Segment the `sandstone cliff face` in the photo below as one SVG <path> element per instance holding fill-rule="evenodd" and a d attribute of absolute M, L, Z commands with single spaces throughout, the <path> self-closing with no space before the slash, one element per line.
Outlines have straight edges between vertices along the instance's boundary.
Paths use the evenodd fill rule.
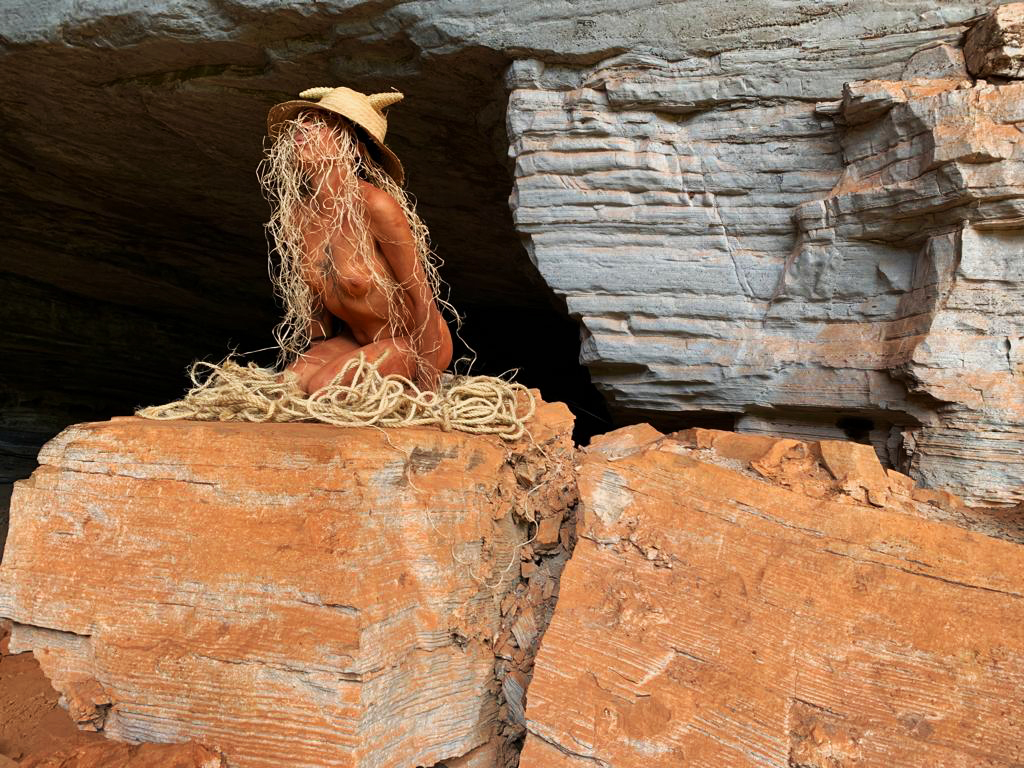
<path fill-rule="evenodd" d="M 508 710 L 522 711 L 522 690 L 553 591 L 543 589 L 565 559 L 558 532 L 575 501 L 570 415 L 563 406 L 544 405 L 532 425 L 532 440 L 510 445 L 498 439 L 430 430 L 339 429 L 322 425 L 234 425 L 125 419 L 70 428 L 45 447 L 38 470 L 15 490 L 11 536 L 0 569 L 0 615 L 14 619 L 11 651 L 32 650 L 80 726 L 127 741 L 179 741 L 192 737 L 223 750 L 232 766 L 417 766 L 464 756 L 464 767 L 493 766 L 522 729 Z"/>
<path fill-rule="evenodd" d="M 783 38 L 770 48 L 729 50 L 670 59 L 631 52 L 584 69 L 552 66 L 541 60 L 517 62 L 510 70 L 509 130 L 517 169 L 512 206 L 534 263 L 584 326 L 583 356 L 597 384 L 618 408 L 664 418 L 689 411 L 730 415 L 739 430 L 845 438 L 851 423 L 875 444 L 883 459 L 929 485 L 948 488 L 976 502 L 1017 503 L 1024 494 L 1015 466 L 1024 454 L 1024 414 L 1019 350 L 1022 336 L 1019 253 L 1024 247 L 1023 86 L 970 80 L 958 42 L 967 27 L 952 24 L 857 38 L 824 24 L 799 42 Z M 971 35 L 970 55 L 1004 61 L 1021 29 L 1019 4 L 1002 8 Z M 1015 69 L 979 66 L 976 70 L 1011 76 Z M 944 5 L 944 18 L 952 23 L 956 12 Z"/>
<path fill-rule="evenodd" d="M 28 475 L 39 445 L 68 423 L 128 412 L 136 404 L 172 398 L 184 383 L 180 372 L 193 357 L 266 347 L 274 313 L 265 279 L 264 205 L 253 179 L 268 106 L 313 84 L 343 82 L 365 89 L 400 88 L 409 98 L 395 111 L 388 138 L 403 159 L 460 307 L 471 314 L 467 332 L 495 372 L 516 366 L 559 398 L 585 403 L 580 384 L 558 391 L 574 374 L 576 348 L 550 332 L 557 316 L 519 241 L 523 237 L 542 277 L 584 325 L 584 360 L 621 418 L 638 412 L 724 412 L 743 427 L 843 435 L 834 422 L 843 415 L 872 420 L 876 444 L 920 420 L 904 388 L 877 359 L 840 366 L 821 348 L 838 327 L 892 318 L 919 243 L 897 256 L 864 240 L 841 244 L 837 287 L 811 299 L 775 294 L 801 231 L 792 217 L 800 204 L 825 198 L 843 173 L 842 130 L 824 106 L 839 99 L 847 81 L 963 75 L 959 42 L 970 20 L 999 1 L 868 0 L 768 1 L 756 4 L 590 0 L 569 4 L 487 0 L 288 3 L 268 0 L 75 3 L 6 3 L 0 39 L 1 201 L 5 211 L 3 289 L 4 369 L 0 374 L 0 480 Z M 1011 23 L 975 36 L 981 59 L 1011 60 L 1014 35 Z M 514 222 L 509 214 L 508 120 L 515 165 Z M 511 64 L 510 97 L 501 78 Z"/>
<path fill-rule="evenodd" d="M 526 712 L 528 730 L 522 768 L 703 766 L 831 768 L 835 766 L 1010 766 L 1018 764 L 1024 723 L 1024 569 L 1024 531 L 975 516 L 952 496 L 917 490 L 910 478 L 882 468 L 870 447 L 830 440 L 816 443 L 702 430 L 662 437 L 655 430 L 631 428 L 604 437 L 582 459 L 580 540 L 562 578 L 559 604 L 538 656 Z"/>

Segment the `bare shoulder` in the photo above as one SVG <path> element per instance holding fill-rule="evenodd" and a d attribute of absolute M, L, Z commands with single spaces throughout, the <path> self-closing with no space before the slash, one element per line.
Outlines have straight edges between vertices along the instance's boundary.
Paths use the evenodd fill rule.
<path fill-rule="evenodd" d="M 360 181 L 360 189 L 368 212 L 373 220 L 377 221 L 386 226 L 394 226 L 406 224 L 404 212 L 398 202 L 387 192 L 365 181 Z"/>

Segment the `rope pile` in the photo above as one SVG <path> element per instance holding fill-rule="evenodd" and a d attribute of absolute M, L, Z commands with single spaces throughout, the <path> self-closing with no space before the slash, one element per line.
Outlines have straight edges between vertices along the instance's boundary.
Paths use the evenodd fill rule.
<path fill-rule="evenodd" d="M 383 375 L 362 354 L 347 363 L 331 383 L 308 396 L 298 385 L 296 375 L 250 364 L 244 366 L 230 359 L 218 364 L 198 361 L 189 369 L 193 386 L 180 401 L 137 410 L 137 416 L 159 420 L 189 419 L 207 421 L 283 422 L 308 421 L 344 426 L 403 427 L 437 425 L 446 431 L 456 430 L 473 434 L 494 434 L 511 441 L 524 435 L 526 422 L 534 415 L 536 404 L 533 394 L 521 384 L 490 376 L 444 376 L 437 392 L 420 390 L 411 380 L 396 374 Z"/>

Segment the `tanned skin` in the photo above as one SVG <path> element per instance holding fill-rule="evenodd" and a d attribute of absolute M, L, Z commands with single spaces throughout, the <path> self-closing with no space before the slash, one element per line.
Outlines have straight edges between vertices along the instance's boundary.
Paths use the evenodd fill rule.
<path fill-rule="evenodd" d="M 359 190 L 365 204 L 375 268 L 392 277 L 400 288 L 396 309 L 373 278 L 345 228 L 327 226 L 337 220 L 324 214 L 314 219 L 304 234 L 307 271 L 306 281 L 323 310 L 311 325 L 311 337 L 329 337 L 314 344 L 288 368 L 299 375 L 299 385 L 309 394 L 331 382 L 350 360 L 362 353 L 383 375 L 398 374 L 413 379 L 421 388 L 436 388 L 438 375 L 448 367 L 452 357 L 451 334 L 439 311 L 416 251 L 415 243 L 401 206 L 386 192 L 360 179 Z M 311 211 L 329 210 L 346 178 L 345 169 L 332 166 L 325 170 L 316 161 L 327 153 L 336 157 L 337 143 L 330 130 L 309 121 L 294 139 L 302 143 L 300 162 L 308 158 L 309 168 L 322 175 L 310 179 L 310 189 L 319 190 L 310 201 Z"/>

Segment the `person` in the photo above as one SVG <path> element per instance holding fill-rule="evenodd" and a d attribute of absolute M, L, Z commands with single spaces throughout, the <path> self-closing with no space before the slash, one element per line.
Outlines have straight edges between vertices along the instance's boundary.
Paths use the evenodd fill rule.
<path fill-rule="evenodd" d="M 383 143 L 387 125 L 384 109 L 402 98 L 398 93 L 366 95 L 348 88 L 321 88 L 304 91 L 298 99 L 274 106 L 268 116 L 269 147 L 259 177 L 273 209 L 268 228 L 277 258 L 272 277 L 286 312 L 274 332 L 286 369 L 294 372 L 301 389 L 309 395 L 336 380 L 350 362 L 361 355 L 383 375 L 400 374 L 424 390 L 435 389 L 452 356 L 452 338 L 441 312 L 440 284 L 426 229 L 402 187 L 405 175 L 397 156 Z M 352 368 L 339 383 L 350 384 Z"/>

